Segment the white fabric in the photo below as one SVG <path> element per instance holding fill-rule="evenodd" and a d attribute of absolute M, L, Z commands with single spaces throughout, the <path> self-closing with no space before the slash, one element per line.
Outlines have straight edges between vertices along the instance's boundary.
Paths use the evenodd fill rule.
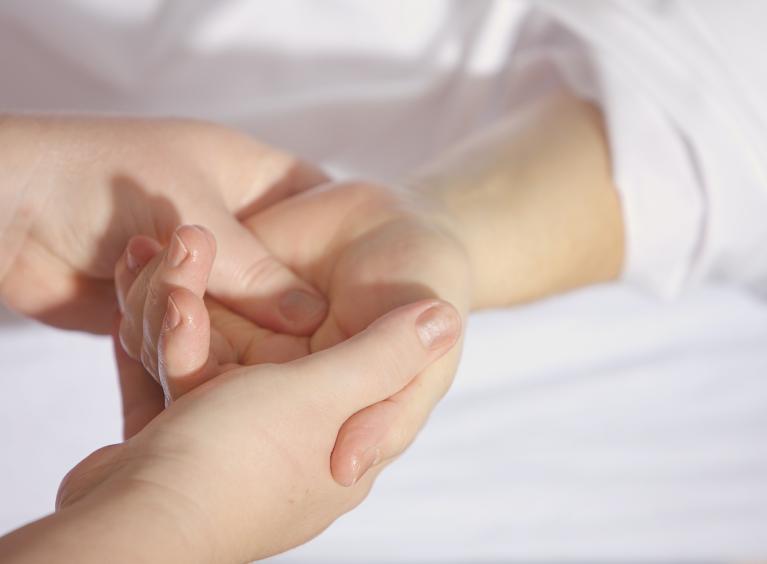
<path fill-rule="evenodd" d="M 71 110 L 197 116 L 230 123 L 328 166 L 332 171 L 357 173 L 387 181 L 399 177 L 473 131 L 508 112 L 513 88 L 529 88 L 510 63 L 516 26 L 528 2 L 443 0 L 366 2 L 285 0 L 278 3 L 144 0 L 129 3 L 71 0 L 53 3 L 41 11 L 25 0 L 12 0 L 0 6 L 0 68 L 4 71 L 0 103 L 1 110 Z M 767 68 L 760 59 L 765 47 L 761 24 L 767 17 L 767 4 L 759 0 L 740 0 L 736 5 L 718 0 L 532 0 L 533 7 L 515 62 L 553 59 L 573 89 L 596 99 L 605 108 L 616 182 L 623 198 L 628 246 L 625 277 L 666 297 L 704 279 L 728 280 L 767 292 L 767 194 L 767 108 Z"/>
<path fill-rule="evenodd" d="M 628 250 L 625 275 L 630 280 L 663 295 L 673 296 L 686 286 L 708 278 L 740 283 L 765 294 L 767 287 L 767 183 L 767 67 L 761 59 L 767 45 L 761 24 L 767 19 L 767 4 L 760 0 L 746 0 L 734 3 L 711 0 L 682 1 L 656 0 L 614 1 L 594 0 L 540 0 L 519 57 L 557 65 L 572 88 L 597 101 L 605 109 L 615 179 L 623 200 Z M 571 71 L 583 67 L 589 68 L 589 78 Z"/>
<path fill-rule="evenodd" d="M 310 544 L 275 560 L 294 563 L 493 562 L 516 560 L 625 561 L 630 560 L 753 561 L 767 553 L 767 378 L 767 305 L 732 290 L 710 288 L 667 306 L 620 287 L 606 286 L 511 311 L 479 313 L 470 320 L 464 357 L 456 383 L 408 454 L 384 472 L 368 500 Z M 47 329 L 31 324 L 1 322 L 0 329 L 0 444 L 3 450 L 0 472 L 0 533 L 51 510 L 58 481 L 71 466 L 95 448 L 119 440 L 119 401 L 107 340 Z"/>
<path fill-rule="evenodd" d="M 0 110 L 89 111 L 192 116 L 223 121 L 323 164 L 335 172 L 391 181 L 506 113 L 519 88 L 524 58 L 570 62 L 563 81 L 603 104 L 630 238 L 627 277 L 662 294 L 672 294 L 691 281 L 717 277 L 759 287 L 765 278 L 764 229 L 764 71 L 761 43 L 762 2 L 541 2 L 513 59 L 514 42 L 524 2 L 293 0 L 266 3 L 241 0 L 115 1 L 63 0 L 40 5 L 23 0 L 0 3 Z M 636 557 L 745 559 L 767 553 L 767 379 L 767 307 L 733 290 L 707 289 L 668 306 L 610 286 L 505 313 L 488 313 L 473 318 L 461 373 L 455 386 L 410 454 L 388 470 L 369 501 L 308 546 L 282 558 L 287 562 L 432 561 Z M 101 340 L 12 322 L 0 325 L 0 529 L 7 530 L 50 510 L 59 477 L 86 453 L 118 438 L 117 402 L 109 353 Z"/>

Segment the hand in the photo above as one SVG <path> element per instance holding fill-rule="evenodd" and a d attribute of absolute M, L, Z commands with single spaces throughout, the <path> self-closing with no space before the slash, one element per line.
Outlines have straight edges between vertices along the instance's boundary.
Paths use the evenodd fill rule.
<path fill-rule="evenodd" d="M 59 517 L 74 519 L 98 530 L 84 534 L 76 529 L 42 536 L 43 540 L 59 538 L 62 545 L 76 543 L 80 551 L 78 561 L 89 561 L 83 554 L 101 544 L 112 553 L 138 562 L 142 549 L 161 561 L 240 562 L 265 557 L 308 540 L 362 500 L 370 488 L 375 471 L 348 489 L 333 482 L 328 461 L 340 426 L 355 412 L 395 395 L 454 345 L 460 334 L 460 316 L 449 304 L 435 300 L 425 300 L 393 310 L 357 335 L 333 347 L 286 364 L 223 368 L 220 375 L 180 398 L 128 442 L 98 451 L 78 465 L 62 482 L 57 503 Z M 182 287 L 171 292 L 180 317 L 167 316 L 160 334 L 159 364 L 169 374 L 181 375 L 189 371 L 189 354 L 201 359 L 199 344 L 208 345 L 210 330 L 201 298 L 183 285 L 187 280 L 183 273 L 175 272 Z M 142 369 L 117 346 L 116 352 L 122 378 Z"/>
<path fill-rule="evenodd" d="M 275 256 L 279 257 L 299 275 L 319 289 L 328 299 L 329 311 L 326 319 L 309 338 L 308 351 L 322 350 L 360 332 L 377 318 L 399 306 L 420 299 L 436 297 L 448 301 L 465 317 L 470 305 L 470 264 L 465 250 L 435 207 L 436 203 L 421 199 L 415 194 L 362 182 L 352 182 L 321 186 L 281 202 L 245 220 L 246 224 Z M 461 349 L 457 347 L 438 362 L 432 365 L 398 393 L 351 416 L 340 430 L 332 458 L 333 475 L 342 484 L 353 484 L 371 467 L 388 461 L 402 453 L 413 440 L 434 407 L 450 387 L 458 364 Z M 268 354 L 269 340 L 262 346 L 251 344 L 251 351 L 258 351 L 256 356 Z"/>
<path fill-rule="evenodd" d="M 310 334 L 325 316 L 326 304 L 319 294 L 278 261 L 236 219 L 235 214 L 249 215 L 274 201 L 327 180 L 322 172 L 284 153 L 259 144 L 245 136 L 222 127 L 193 121 L 8 117 L 0 123 L 0 146 L 9 149 L 0 154 L 0 241 L 3 251 L 0 261 L 0 299 L 19 312 L 57 326 L 100 332 L 109 332 L 116 308 L 112 278 L 115 264 L 131 235 L 145 234 L 165 244 L 178 224 L 202 222 L 214 229 L 223 244 L 210 284 L 211 293 L 242 315 L 272 329 L 298 335 Z M 4 227 L 3 213 L 21 199 L 21 206 Z M 146 259 L 142 256 L 133 256 L 134 263 Z"/>
<path fill-rule="evenodd" d="M 213 365 L 231 362 L 248 365 L 263 362 L 281 362 L 330 347 L 361 331 L 377 318 L 396 307 L 419 299 L 440 297 L 455 305 L 463 317 L 469 306 L 469 264 L 463 248 L 423 202 L 411 202 L 408 195 L 363 182 L 322 186 L 285 200 L 244 221 L 273 254 L 322 292 L 329 301 L 329 316 L 310 337 L 297 337 L 266 330 L 209 301 L 210 313 L 214 328 Z M 460 353 L 457 347 L 399 393 L 352 416 L 341 429 L 332 458 L 332 472 L 340 484 L 352 484 L 371 466 L 388 461 L 402 452 L 414 438 L 435 405 L 451 385 Z M 164 300 L 174 286 L 175 275 L 164 267 L 155 275 L 156 262 L 142 274 L 126 304 L 121 338 L 131 356 L 143 359 L 146 367 L 159 380 L 166 379 L 166 391 L 173 397 L 211 376 L 216 370 L 210 367 L 180 381 L 163 376 L 157 363 L 157 338 L 162 319 L 145 313 L 157 311 L 153 304 Z M 145 401 L 151 390 L 138 385 L 125 391 L 126 430 L 135 430 L 162 406 L 161 400 Z M 205 244 L 192 242 L 193 233 L 185 232 L 191 239 L 184 246 L 196 245 L 193 259 L 184 268 L 194 268 L 195 260 L 203 260 Z M 124 267 L 118 267 L 117 281 L 123 295 L 133 280 Z M 204 273 L 196 276 L 195 292 L 200 296 L 204 290 Z M 135 245 L 152 247 L 148 241 L 134 241 Z"/>

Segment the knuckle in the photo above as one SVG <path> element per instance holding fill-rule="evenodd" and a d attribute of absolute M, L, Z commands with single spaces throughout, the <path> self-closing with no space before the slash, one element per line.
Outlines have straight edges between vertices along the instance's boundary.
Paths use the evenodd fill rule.
<path fill-rule="evenodd" d="M 247 265 L 237 270 L 234 275 L 235 281 L 241 288 L 245 289 L 263 286 L 283 271 L 282 267 L 278 262 L 268 255 L 264 255 Z"/>
<path fill-rule="evenodd" d="M 177 234 L 187 248 L 193 253 L 210 246 L 207 236 L 201 227 L 190 225 L 184 225 L 177 230 Z"/>

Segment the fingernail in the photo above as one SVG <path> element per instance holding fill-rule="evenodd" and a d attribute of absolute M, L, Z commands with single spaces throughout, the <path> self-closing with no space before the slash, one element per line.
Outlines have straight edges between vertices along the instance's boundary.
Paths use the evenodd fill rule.
<path fill-rule="evenodd" d="M 349 486 L 356 484 L 370 468 L 379 462 L 381 457 L 380 448 L 378 446 L 369 448 L 359 455 L 354 455 L 352 458 L 352 473 L 353 479 Z"/>
<path fill-rule="evenodd" d="M 215 238 L 211 232 L 205 226 L 195 224 L 194 227 L 200 231 L 204 234 L 208 242 L 210 249 L 215 252 L 216 250 L 216 242 Z"/>
<path fill-rule="evenodd" d="M 126 250 L 126 263 L 127 267 L 131 272 L 136 273 L 148 263 L 154 256 L 156 252 L 148 243 L 140 238 L 134 238 L 129 241 Z"/>
<path fill-rule="evenodd" d="M 167 253 L 166 258 L 167 264 L 171 267 L 178 267 L 184 260 L 188 254 L 188 250 L 179 236 L 177 231 L 172 237 Z"/>
<path fill-rule="evenodd" d="M 294 290 L 285 294 L 280 301 L 279 305 L 282 315 L 288 320 L 292 322 L 304 321 L 308 319 L 314 319 L 324 311 L 326 307 L 324 300 L 314 295 L 304 291 L 298 290 Z"/>
<path fill-rule="evenodd" d="M 456 311 L 451 307 L 445 304 L 438 304 L 431 307 L 420 314 L 416 321 L 416 329 L 419 337 L 425 348 L 434 350 L 442 348 L 455 341 L 460 327 L 460 319 Z"/>
<path fill-rule="evenodd" d="M 175 302 L 171 296 L 169 296 L 164 321 L 164 326 L 167 331 L 171 331 L 179 325 L 181 321 L 181 314 Z"/>

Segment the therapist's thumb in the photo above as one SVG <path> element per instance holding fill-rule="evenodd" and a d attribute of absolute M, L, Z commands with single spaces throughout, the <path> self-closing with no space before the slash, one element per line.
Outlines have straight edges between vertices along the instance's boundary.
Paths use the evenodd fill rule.
<path fill-rule="evenodd" d="M 213 270 L 210 275 L 208 288 L 211 294 L 230 308 L 264 328 L 293 335 L 310 335 L 324 319 L 327 312 L 327 304 L 323 296 L 307 282 L 301 279 L 268 251 L 257 237 L 247 229 L 233 215 L 217 215 L 207 219 L 207 224 L 218 240 L 218 252 Z"/>
<path fill-rule="evenodd" d="M 341 423 L 359 410 L 390 397 L 408 385 L 413 378 L 455 345 L 461 333 L 461 317 L 453 306 L 441 300 L 430 299 L 399 307 L 380 318 L 359 334 L 328 349 L 292 362 L 291 366 L 297 369 L 299 385 L 312 393 L 312 401 L 321 405 Z"/>

